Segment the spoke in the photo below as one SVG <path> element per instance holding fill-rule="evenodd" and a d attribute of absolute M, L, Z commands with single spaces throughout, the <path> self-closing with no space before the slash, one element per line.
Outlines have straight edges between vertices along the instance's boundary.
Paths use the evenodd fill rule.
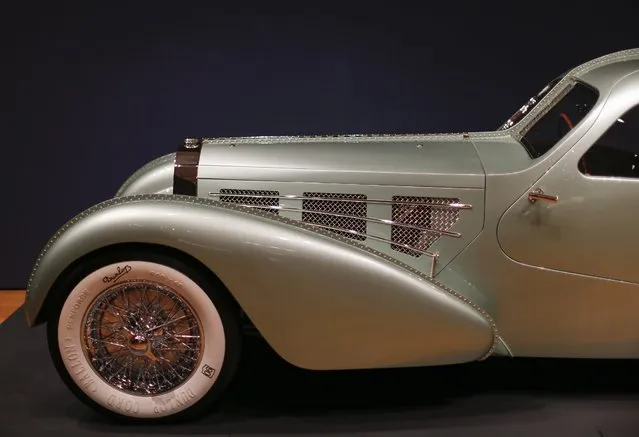
<path fill-rule="evenodd" d="M 173 334 L 175 335 L 180 334 L 185 332 L 190 331 L 194 329 L 194 327 L 190 326 L 189 327 L 184 329 L 180 331 L 177 331 Z"/>
<path fill-rule="evenodd" d="M 162 323 L 167 323 L 179 312 L 180 308 L 177 304 L 178 303 L 174 303 L 170 311 L 165 318 Z"/>
<path fill-rule="evenodd" d="M 85 347 L 92 366 L 105 381 L 124 392 L 146 396 L 164 393 L 178 386 L 195 371 L 199 362 L 202 344 L 201 330 L 197 319 L 186 302 L 176 293 L 163 285 L 141 281 L 118 284 L 104 292 L 88 310 L 85 329 Z"/>
<path fill-rule="evenodd" d="M 142 292 L 141 294 L 139 290 L 138 291 L 139 298 L 140 300 L 140 304 L 139 306 L 145 311 L 148 316 L 149 312 L 147 305 L 148 298 L 147 295 L 147 289 L 143 287 Z"/>
<path fill-rule="evenodd" d="M 109 312 L 119 318 L 120 321 L 123 329 L 132 334 L 133 334 L 133 331 L 126 325 L 128 325 L 127 321 L 125 321 L 121 314 L 118 312 L 120 311 L 114 312 L 111 310 L 109 310 Z"/>
<path fill-rule="evenodd" d="M 127 311 L 131 312 L 130 311 L 129 301 L 125 293 L 125 289 L 123 287 L 120 291 L 123 303 Z"/>
<path fill-rule="evenodd" d="M 94 338 L 90 338 L 91 341 L 98 343 L 107 344 L 120 347 L 123 348 L 125 348 L 128 347 L 123 344 L 121 344 L 104 340 L 105 339 Z"/>
<path fill-rule="evenodd" d="M 179 318 L 167 321 L 168 322 L 161 324 L 163 325 L 156 326 L 147 330 L 147 333 L 151 332 L 156 330 L 167 326 L 180 320 L 187 318 L 187 316 L 181 316 Z"/>
<path fill-rule="evenodd" d="M 156 292 L 154 297 L 151 301 L 147 302 L 150 309 L 149 315 L 153 317 L 157 317 L 160 313 L 164 312 L 165 310 L 162 306 L 160 300 L 160 295 Z"/>
<path fill-rule="evenodd" d="M 124 313 L 127 317 L 133 317 L 136 315 L 136 311 L 132 311 L 126 308 L 121 307 L 117 305 L 112 302 L 108 303 L 109 308 L 113 308 L 117 310 L 118 311 L 117 315 L 118 314 Z M 111 313 L 114 314 L 115 316 L 115 313 Z"/>

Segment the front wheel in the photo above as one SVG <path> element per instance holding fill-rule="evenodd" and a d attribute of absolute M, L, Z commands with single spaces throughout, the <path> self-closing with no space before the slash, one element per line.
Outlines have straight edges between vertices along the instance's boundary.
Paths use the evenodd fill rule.
<path fill-rule="evenodd" d="M 241 339 L 237 309 L 227 294 L 196 269 L 175 258 L 146 252 L 133 255 L 113 254 L 82 264 L 69 276 L 66 287 L 58 288 L 62 293 L 48 325 L 49 348 L 56 368 L 67 385 L 81 400 L 94 408 L 128 418 L 149 419 L 175 418 L 199 411 L 214 402 L 227 386 L 238 365 Z"/>

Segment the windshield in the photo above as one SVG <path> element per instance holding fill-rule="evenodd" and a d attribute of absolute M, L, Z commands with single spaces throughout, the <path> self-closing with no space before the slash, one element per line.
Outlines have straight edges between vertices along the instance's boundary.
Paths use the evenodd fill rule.
<path fill-rule="evenodd" d="M 497 130 L 504 130 L 509 128 L 513 126 L 519 122 L 530 110 L 535 107 L 544 96 L 550 92 L 554 87 L 563 77 L 563 75 L 556 78 L 547 85 L 538 93 L 532 97 L 516 112 Z"/>
<path fill-rule="evenodd" d="M 584 119 L 597 102 L 599 95 L 598 91 L 590 86 L 580 82 L 575 82 L 564 95 L 549 108 L 545 110 L 545 114 L 529 127 L 520 140 L 532 158 L 538 158 L 547 152 L 553 147 Z"/>

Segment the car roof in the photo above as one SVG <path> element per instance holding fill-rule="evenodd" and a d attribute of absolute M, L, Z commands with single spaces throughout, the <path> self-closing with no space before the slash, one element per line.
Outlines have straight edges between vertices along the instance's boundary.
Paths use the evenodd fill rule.
<path fill-rule="evenodd" d="M 624 63 L 629 67 L 635 70 L 638 68 L 635 65 L 639 59 L 639 47 L 631 49 L 615 52 L 596 58 L 577 66 L 568 72 L 567 75 L 580 79 L 584 79 L 592 73 L 606 69 L 613 64 Z"/>

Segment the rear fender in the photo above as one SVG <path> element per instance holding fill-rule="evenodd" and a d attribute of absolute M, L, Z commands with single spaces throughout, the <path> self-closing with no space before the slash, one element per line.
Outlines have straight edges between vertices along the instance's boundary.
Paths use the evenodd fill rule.
<path fill-rule="evenodd" d="M 61 273 L 76 260 L 99 249 L 122 243 L 144 243 L 172 247 L 200 261 L 219 278 L 265 339 L 279 355 L 294 365 L 310 369 L 341 369 L 435 365 L 465 362 L 482 358 L 494 350 L 497 338 L 491 318 L 469 300 L 420 273 L 384 255 L 340 237 L 270 213 L 195 197 L 151 194 L 116 198 L 97 205 L 71 220 L 48 243 L 39 258 L 30 278 L 25 309 L 30 326 L 38 324 L 47 294 Z"/>

